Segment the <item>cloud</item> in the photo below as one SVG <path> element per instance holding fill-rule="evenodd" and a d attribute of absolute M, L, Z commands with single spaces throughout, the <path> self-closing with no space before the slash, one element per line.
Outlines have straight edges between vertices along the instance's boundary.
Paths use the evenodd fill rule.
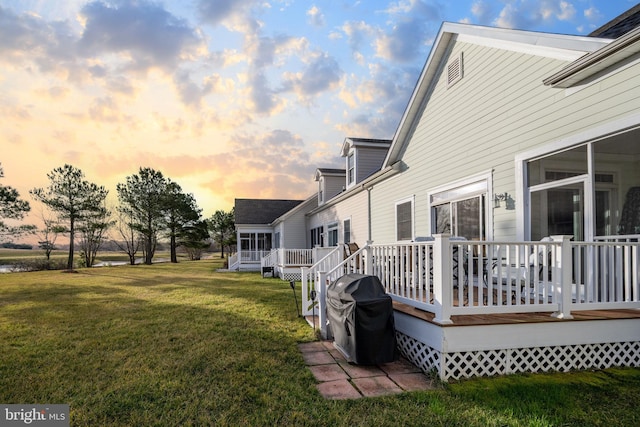
<path fill-rule="evenodd" d="M 349 47 L 354 55 L 358 55 L 363 47 L 363 44 L 371 38 L 376 36 L 379 31 L 363 21 L 359 21 L 355 22 L 353 21 L 344 23 L 341 29 L 347 37 Z M 337 39 L 337 36 L 333 37 Z"/>
<path fill-rule="evenodd" d="M 442 20 L 442 10 L 443 6 L 438 3 L 429 3 L 423 0 L 410 0 L 391 5 L 386 11 L 394 24 L 390 31 L 387 31 L 375 41 L 376 54 L 385 59 L 396 62 L 408 63 L 425 54 L 424 49 L 432 33 L 440 24 Z"/>
<path fill-rule="evenodd" d="M 287 91 L 291 90 L 295 92 L 300 100 L 305 103 L 309 102 L 310 98 L 323 92 L 335 88 L 339 82 L 343 73 L 336 59 L 325 53 L 318 52 L 314 54 L 308 65 L 302 72 L 296 73 L 285 73 L 284 78 L 284 82 L 282 91 Z"/>
<path fill-rule="evenodd" d="M 63 22 L 48 23 L 39 17 L 31 14 L 23 14 L 19 15 L 10 10 L 0 7 L 0 63 L 8 64 L 13 66 L 33 61 L 44 71 L 51 71 L 59 68 L 61 63 L 66 63 L 74 60 L 73 53 L 73 47 L 75 40 L 70 36 L 72 32 L 67 24 Z"/>
<path fill-rule="evenodd" d="M 157 4 L 144 1 L 124 2 L 113 5 L 98 1 L 86 4 L 79 13 L 85 21 L 84 31 L 78 43 L 79 51 L 88 58 L 104 54 L 116 54 L 127 69 L 145 71 L 155 67 L 168 71 L 174 70 L 181 61 L 189 59 L 201 47 L 202 39 L 195 29 L 184 20 L 176 17 Z"/>
<path fill-rule="evenodd" d="M 252 36 L 258 34 L 263 24 L 258 19 L 253 16 L 253 13 L 263 9 L 271 8 L 268 3 L 254 0 L 197 0 L 196 7 L 201 20 L 205 23 L 215 26 L 221 25 L 228 29 L 248 36 Z"/>
<path fill-rule="evenodd" d="M 319 8 L 314 5 L 309 9 L 306 13 L 309 18 L 308 21 L 312 26 L 319 27 L 323 27 L 325 24 L 325 18 Z"/>
<path fill-rule="evenodd" d="M 555 21 L 572 21 L 577 13 L 572 3 L 565 1 L 544 0 L 539 2 L 524 0 L 513 0 L 506 4 L 492 24 L 505 28 L 534 28 L 543 25 L 547 25 L 551 24 Z"/>
<path fill-rule="evenodd" d="M 192 79 L 189 72 L 182 70 L 175 73 L 173 78 L 175 86 L 179 94 L 180 99 L 185 106 L 194 107 L 200 107 L 202 103 L 203 98 L 212 92 L 214 88 L 214 82 L 210 79 L 205 79 L 202 85 L 196 84 Z"/>
<path fill-rule="evenodd" d="M 471 12 L 474 17 L 476 22 L 482 25 L 488 25 L 492 22 L 494 15 L 494 11 L 492 5 L 488 2 L 484 0 L 478 0 L 473 3 L 471 8 Z"/>

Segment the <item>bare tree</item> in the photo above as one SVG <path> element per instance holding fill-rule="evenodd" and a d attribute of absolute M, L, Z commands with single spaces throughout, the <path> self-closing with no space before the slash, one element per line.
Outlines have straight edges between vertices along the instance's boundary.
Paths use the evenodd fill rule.
<path fill-rule="evenodd" d="M 131 217 L 129 214 L 118 209 L 117 212 L 117 217 L 115 227 L 119 236 L 119 239 L 112 239 L 113 243 L 122 251 L 128 255 L 130 265 L 135 265 L 136 255 L 140 250 L 142 244 L 139 233 L 135 229 L 133 226 Z"/>
<path fill-rule="evenodd" d="M 98 251 L 106 239 L 107 231 L 114 223 L 111 219 L 111 212 L 104 203 L 101 207 L 96 209 L 83 217 L 78 226 L 80 238 L 79 244 L 82 258 L 86 267 L 90 267 L 94 264 Z"/>
<path fill-rule="evenodd" d="M 57 249 L 55 245 L 57 238 L 59 235 L 67 232 L 67 228 L 59 224 L 57 220 L 50 211 L 45 211 L 43 208 L 40 215 L 44 226 L 39 230 L 38 237 L 39 239 L 38 244 L 39 248 L 45 251 L 45 256 L 48 263 L 52 251 Z"/>

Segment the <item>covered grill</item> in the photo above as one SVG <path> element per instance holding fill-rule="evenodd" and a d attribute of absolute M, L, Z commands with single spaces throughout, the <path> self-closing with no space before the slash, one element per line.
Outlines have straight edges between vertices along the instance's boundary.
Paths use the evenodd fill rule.
<path fill-rule="evenodd" d="M 341 277 L 327 287 L 327 316 L 336 348 L 341 351 L 347 360 L 356 364 L 369 365 L 382 364 L 392 362 L 398 358 L 396 343 L 392 302 L 391 297 L 385 293 L 384 288 L 376 276 L 351 273 Z"/>

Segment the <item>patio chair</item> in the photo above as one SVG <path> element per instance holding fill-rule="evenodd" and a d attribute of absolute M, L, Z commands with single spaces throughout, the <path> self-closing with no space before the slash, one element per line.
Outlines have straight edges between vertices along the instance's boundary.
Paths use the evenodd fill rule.
<path fill-rule="evenodd" d="M 514 264 L 506 264 L 504 259 L 493 259 L 491 262 L 491 279 L 493 284 L 502 283 L 506 288 L 506 292 L 511 295 L 512 300 L 516 300 L 515 299 L 519 293 L 521 300 L 530 299 L 535 299 L 539 284 L 549 284 L 552 277 L 551 267 L 552 261 L 551 259 L 552 253 L 546 249 L 546 245 L 539 245 L 536 251 L 528 255 L 526 263 Z M 549 295 L 549 287 L 545 285 L 541 298 Z M 539 242 L 551 242 L 552 238 L 544 237 Z M 488 276 L 489 272 L 484 273 Z M 547 258 L 545 261 L 545 253 Z"/>

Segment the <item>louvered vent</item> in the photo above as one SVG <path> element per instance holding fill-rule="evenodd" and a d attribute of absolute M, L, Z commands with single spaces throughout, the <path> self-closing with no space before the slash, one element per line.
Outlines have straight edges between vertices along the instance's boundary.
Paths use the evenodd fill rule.
<path fill-rule="evenodd" d="M 463 57 L 461 52 L 460 55 L 450 61 L 447 65 L 447 86 L 450 87 L 461 79 L 463 75 Z"/>

